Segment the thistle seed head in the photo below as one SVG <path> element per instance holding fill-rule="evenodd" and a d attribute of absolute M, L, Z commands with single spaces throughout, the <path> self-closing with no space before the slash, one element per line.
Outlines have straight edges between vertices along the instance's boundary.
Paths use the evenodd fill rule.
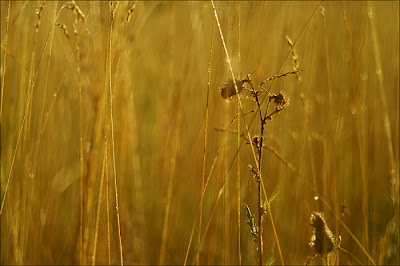
<path fill-rule="evenodd" d="M 310 220 L 310 224 L 313 228 L 313 234 L 310 240 L 309 244 L 312 249 L 323 258 L 326 258 L 329 253 L 333 251 L 337 248 L 337 244 L 334 236 L 327 225 L 323 215 L 324 214 L 319 212 L 315 212 L 311 214 Z"/>
<path fill-rule="evenodd" d="M 285 93 L 284 92 L 280 92 L 278 95 L 274 95 L 270 96 L 270 100 L 273 101 L 276 106 L 276 109 L 279 110 L 283 109 L 284 108 L 288 105 L 289 105 L 289 99 Z"/>
<path fill-rule="evenodd" d="M 236 95 L 236 91 L 233 79 L 227 79 L 224 84 L 222 84 L 220 88 L 221 96 L 225 99 L 227 99 L 232 96 Z M 235 80 L 237 87 L 239 93 L 243 90 L 245 82 L 249 81 L 246 79 L 235 79 Z"/>

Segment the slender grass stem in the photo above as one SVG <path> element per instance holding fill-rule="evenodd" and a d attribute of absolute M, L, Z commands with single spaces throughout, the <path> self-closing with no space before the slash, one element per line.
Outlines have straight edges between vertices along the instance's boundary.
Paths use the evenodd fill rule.
<path fill-rule="evenodd" d="M 199 218 L 198 241 L 198 247 L 200 244 L 201 237 L 201 233 L 203 206 L 204 199 L 205 177 L 205 170 L 206 156 L 207 142 L 208 128 L 209 106 L 209 95 L 211 84 L 211 80 L 212 58 L 213 47 L 214 29 L 214 20 L 212 20 L 211 39 L 209 58 L 208 69 L 207 93 L 206 100 L 206 112 L 205 121 L 204 138 L 203 161 L 202 169 L 201 184 L 200 197 Z M 201 256 L 198 256 L 196 261 L 196 265 L 200 264 L 199 263 L 199 257 Z"/>
<path fill-rule="evenodd" d="M 364 240 L 368 250 L 369 248 L 369 239 L 368 216 L 368 212 L 367 189 L 367 182 L 368 182 L 365 169 L 364 149 L 362 139 L 361 132 L 360 109 L 359 103 L 356 86 L 355 73 L 353 58 L 353 55 L 350 37 L 351 31 L 347 15 L 347 13 L 342 0 L 341 5 L 342 3 L 343 18 L 345 26 L 345 32 L 346 38 L 347 48 L 349 55 L 349 65 L 351 77 L 352 88 L 354 105 L 355 105 L 355 118 L 356 122 L 355 124 L 357 132 L 357 138 L 358 150 L 360 162 L 361 177 L 362 189 L 362 206 L 364 222 Z"/>

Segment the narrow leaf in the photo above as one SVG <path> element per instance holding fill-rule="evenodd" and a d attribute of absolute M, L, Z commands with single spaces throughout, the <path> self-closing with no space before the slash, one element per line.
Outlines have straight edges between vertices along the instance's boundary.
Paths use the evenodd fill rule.
<path fill-rule="evenodd" d="M 281 189 L 279 189 L 279 190 L 273 193 L 269 199 L 268 204 L 270 206 L 273 200 L 274 201 L 276 197 L 279 193 L 280 193 Z"/>
<path fill-rule="evenodd" d="M 268 255 L 265 261 L 265 265 L 268 266 L 272 265 L 275 262 L 276 258 L 275 260 L 273 253 L 274 255 L 274 249 L 272 248 L 268 254 Z"/>

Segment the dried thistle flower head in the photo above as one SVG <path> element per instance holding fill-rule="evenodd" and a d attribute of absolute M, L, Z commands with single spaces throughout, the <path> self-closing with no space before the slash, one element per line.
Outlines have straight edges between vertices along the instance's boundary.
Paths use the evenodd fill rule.
<path fill-rule="evenodd" d="M 270 96 L 270 101 L 273 101 L 275 103 L 277 111 L 278 110 L 280 110 L 284 108 L 289 105 L 289 99 L 285 93 L 284 92 L 280 92 L 278 95 L 274 95 Z"/>
<path fill-rule="evenodd" d="M 327 225 L 323 215 L 323 213 L 317 212 L 312 212 L 310 219 L 310 224 L 313 228 L 313 234 L 310 240 L 309 244 L 312 249 L 323 258 L 327 258 L 328 254 L 333 251 L 337 248 L 337 244 L 334 236 Z"/>
<path fill-rule="evenodd" d="M 225 83 L 220 86 L 220 88 L 221 96 L 225 99 L 227 99 L 232 96 L 236 95 L 236 91 L 233 79 L 229 79 L 225 81 Z M 246 79 L 235 79 L 235 80 L 237 87 L 239 93 L 243 90 L 245 82 L 249 81 Z"/>

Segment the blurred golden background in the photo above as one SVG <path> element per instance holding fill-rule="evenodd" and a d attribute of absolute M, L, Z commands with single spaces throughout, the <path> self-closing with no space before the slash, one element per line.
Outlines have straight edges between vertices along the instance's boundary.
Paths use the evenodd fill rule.
<path fill-rule="evenodd" d="M 245 202 L 255 214 L 257 207 L 257 186 L 246 165 L 255 165 L 251 149 L 243 136 L 238 147 L 237 100 L 224 101 L 218 88 L 231 74 L 227 54 L 235 76 L 242 78 L 251 73 L 255 85 L 269 77 L 293 70 L 293 59 L 286 35 L 292 40 L 301 72 L 267 82 L 263 86 L 273 94 L 283 90 L 290 99 L 290 105 L 267 123 L 264 134 L 266 146 L 262 159 L 262 178 L 267 197 L 280 190 L 271 206 L 272 217 L 264 216 L 264 254 L 272 253 L 276 264 L 282 264 L 279 247 L 285 264 L 304 264 L 313 252 L 308 245 L 312 232 L 309 221 L 312 211 L 323 211 L 328 225 L 336 237 L 341 236 L 341 246 L 365 264 L 399 264 L 399 1 L 325 1 L 215 1 L 215 12 L 210 1 L 75 1 L 1 1 L 1 264 L 195 264 L 198 253 L 200 264 L 257 264 L 257 246 L 246 223 Z M 255 112 L 240 117 L 240 131 L 247 135 L 246 126 L 252 136 L 260 133 Z M 334 252 L 331 264 L 358 264 L 353 257 L 343 252 Z M 240 94 L 244 113 L 254 110 L 254 102 L 246 91 Z M 216 19 L 217 15 L 227 49 L 225 53 Z M 204 199 L 201 209 L 202 188 L 206 184 Z M 199 234 L 200 210 L 203 222 Z M 273 230 L 270 217 L 274 221 L 276 237 Z M 317 257 L 311 264 L 322 263 Z"/>

